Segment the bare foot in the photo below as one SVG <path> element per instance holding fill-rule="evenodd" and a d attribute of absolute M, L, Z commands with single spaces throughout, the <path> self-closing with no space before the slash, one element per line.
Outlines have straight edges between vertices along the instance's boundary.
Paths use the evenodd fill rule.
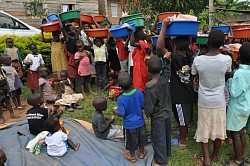
<path fill-rule="evenodd" d="M 77 143 L 75 148 L 74 149 L 75 151 L 79 151 L 78 150 L 80 146 L 80 143 Z"/>
<path fill-rule="evenodd" d="M 19 115 L 13 114 L 11 116 L 12 119 L 17 119 L 21 118 Z"/>
<path fill-rule="evenodd" d="M 4 118 L 0 118 L 0 124 L 4 124 L 5 122 Z"/>

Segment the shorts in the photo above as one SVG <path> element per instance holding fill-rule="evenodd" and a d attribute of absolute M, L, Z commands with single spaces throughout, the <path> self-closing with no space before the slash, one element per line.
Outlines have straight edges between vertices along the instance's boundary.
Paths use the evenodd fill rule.
<path fill-rule="evenodd" d="M 125 146 L 127 150 L 131 151 L 135 151 L 139 148 L 137 147 L 142 147 L 146 146 L 148 142 L 147 135 L 146 127 L 144 124 L 143 126 L 135 129 L 125 129 Z"/>
<path fill-rule="evenodd" d="M 172 107 L 173 113 L 177 122 L 178 122 L 180 126 L 186 126 L 191 124 L 192 122 L 192 118 L 193 114 L 192 116 L 193 108 L 193 103 L 189 103 L 191 104 L 172 104 Z"/>
<path fill-rule="evenodd" d="M 88 76 L 80 76 L 79 79 L 81 85 L 86 83 L 90 83 L 91 79 L 91 75 L 86 75 Z"/>

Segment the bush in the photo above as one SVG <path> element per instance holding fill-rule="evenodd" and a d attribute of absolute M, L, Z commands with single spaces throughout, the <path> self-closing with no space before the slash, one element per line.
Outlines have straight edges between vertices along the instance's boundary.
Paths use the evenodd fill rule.
<path fill-rule="evenodd" d="M 50 70 L 51 70 L 51 48 L 49 43 L 45 43 L 40 40 L 40 36 L 38 33 L 37 35 L 31 36 L 20 37 L 12 35 L 10 36 L 0 36 L 0 52 L 2 53 L 3 51 L 6 47 L 6 38 L 12 37 L 10 38 L 12 38 L 14 42 L 14 46 L 18 48 L 23 59 L 25 58 L 27 54 L 31 53 L 31 52 L 28 47 L 29 44 L 33 43 L 37 45 L 38 53 L 40 53 L 42 56 L 45 62 L 46 67 Z M 28 69 L 24 68 L 23 67 L 24 79 L 25 81 L 26 79 Z M 48 36 L 46 33 L 46 37 Z"/>

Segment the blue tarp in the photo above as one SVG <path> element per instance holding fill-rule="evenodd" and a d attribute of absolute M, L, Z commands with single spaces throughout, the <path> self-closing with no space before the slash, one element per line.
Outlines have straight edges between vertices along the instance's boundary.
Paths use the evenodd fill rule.
<path fill-rule="evenodd" d="M 147 156 L 141 160 L 137 158 L 137 162 L 134 164 L 124 159 L 123 154 L 125 150 L 124 146 L 124 142 L 121 140 L 114 141 L 110 140 L 103 140 L 95 137 L 95 135 L 85 128 L 80 124 L 76 121 L 72 119 L 63 119 L 65 123 L 65 128 L 71 130 L 71 133 L 69 137 L 72 141 L 76 143 L 80 143 L 81 145 L 78 151 L 76 151 L 69 149 L 67 154 L 61 157 L 49 157 L 46 153 L 46 147 L 44 147 L 39 155 L 35 155 L 29 152 L 26 148 L 26 146 L 30 140 L 32 140 L 35 136 L 31 135 L 29 132 L 27 120 L 20 121 L 6 128 L 0 130 L 0 146 L 6 154 L 8 159 L 5 165 L 8 166 L 118 166 L 129 166 L 133 165 L 140 166 L 151 166 L 152 161 L 153 157 L 153 150 L 151 145 L 146 147 L 148 152 Z M 19 132 L 25 135 L 17 135 L 18 131 Z"/>

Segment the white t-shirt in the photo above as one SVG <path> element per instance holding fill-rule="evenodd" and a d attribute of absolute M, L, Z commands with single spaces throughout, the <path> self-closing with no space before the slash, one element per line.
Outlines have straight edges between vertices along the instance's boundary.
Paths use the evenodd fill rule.
<path fill-rule="evenodd" d="M 47 151 L 48 155 L 53 156 L 63 156 L 67 151 L 67 149 L 65 141 L 67 141 L 68 137 L 64 132 L 55 132 L 54 134 L 47 136 L 46 135 L 45 142 L 47 145 Z"/>
<path fill-rule="evenodd" d="M 32 64 L 30 66 L 30 70 L 33 71 L 37 71 L 37 69 L 39 66 L 44 64 L 44 62 L 43 58 L 41 54 L 36 55 L 30 54 L 28 54 L 24 60 L 25 61 L 27 62 L 32 61 Z"/>
<path fill-rule="evenodd" d="M 80 37 L 83 42 L 85 46 L 87 46 L 91 45 L 88 40 L 88 37 L 86 33 L 82 31 L 81 32 L 81 36 Z M 93 38 L 89 37 L 89 38 L 93 43 Z"/>
<path fill-rule="evenodd" d="M 219 108 L 225 106 L 226 106 L 225 93 L 224 94 L 225 80 L 225 75 L 227 72 L 231 72 L 231 68 L 232 60 L 230 56 L 221 54 L 217 54 L 219 55 L 212 56 L 208 56 L 202 55 L 195 58 L 193 62 L 192 69 L 191 71 L 192 75 L 199 75 L 199 79 L 198 100 L 198 104 L 200 107 L 211 108 Z"/>

